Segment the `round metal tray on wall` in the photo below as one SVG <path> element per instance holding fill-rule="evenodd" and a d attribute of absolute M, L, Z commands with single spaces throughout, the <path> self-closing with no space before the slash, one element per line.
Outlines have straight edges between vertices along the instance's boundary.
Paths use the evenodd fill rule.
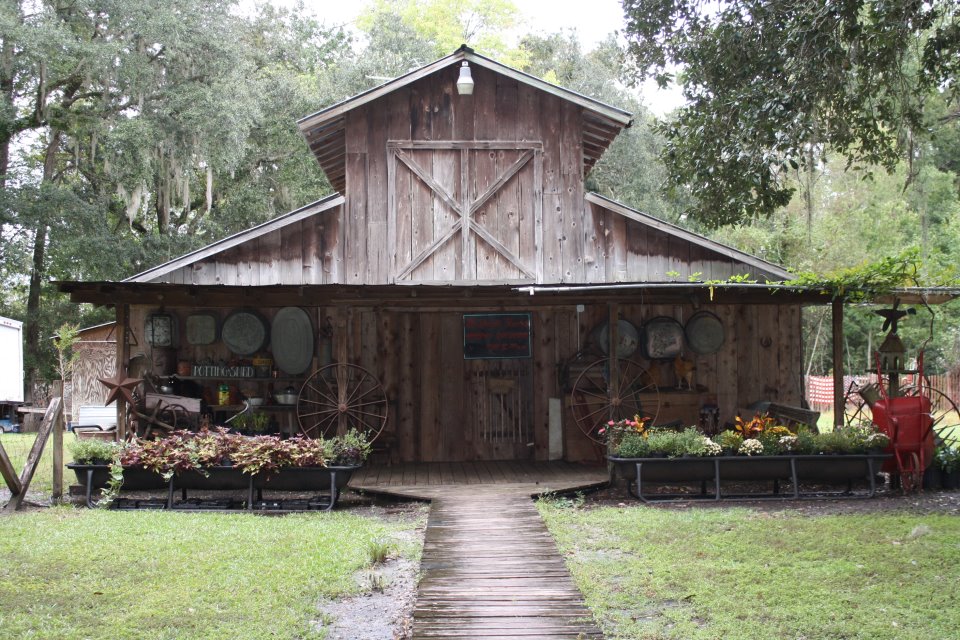
<path fill-rule="evenodd" d="M 618 334 L 618 343 L 616 356 L 619 358 L 628 358 L 635 353 L 639 345 L 639 331 L 635 326 L 626 320 L 620 319 L 617 326 Z M 600 351 L 604 355 L 609 355 L 609 322 L 602 322 L 594 328 L 591 334 L 594 338 Z"/>
<path fill-rule="evenodd" d="M 273 319 L 271 327 L 271 349 L 276 367 L 285 373 L 291 375 L 299 375 L 308 370 L 312 362 L 314 353 L 314 336 L 312 323 L 307 312 L 298 307 L 286 307 L 279 310 Z"/>
<path fill-rule="evenodd" d="M 725 339 L 724 328 L 722 322 L 716 315 L 708 311 L 700 311 L 693 314 L 687 322 L 684 330 L 687 343 L 691 350 L 700 355 L 709 355 L 718 352 L 724 343 Z"/>
<path fill-rule="evenodd" d="M 262 349 L 267 342 L 268 336 L 268 328 L 265 319 L 254 311 L 241 309 L 233 312 L 225 319 L 221 329 L 221 337 L 224 343 L 233 354 L 240 356 L 250 356 Z"/>
<path fill-rule="evenodd" d="M 643 354 L 646 358 L 654 360 L 663 359 L 671 359 L 682 354 L 684 343 L 684 333 L 683 326 L 674 318 L 666 316 L 657 316 L 644 323 L 641 343 Z"/>

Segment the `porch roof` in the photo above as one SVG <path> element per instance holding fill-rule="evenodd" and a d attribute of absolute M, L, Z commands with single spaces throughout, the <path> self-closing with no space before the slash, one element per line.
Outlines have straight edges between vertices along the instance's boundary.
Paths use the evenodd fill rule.
<path fill-rule="evenodd" d="M 646 282 L 606 284 L 579 284 L 548 286 L 506 284 L 480 287 L 466 283 L 438 285 L 275 285 L 261 286 L 189 285 L 124 281 L 120 282 L 103 281 L 93 282 L 60 281 L 56 283 L 60 291 L 70 294 L 71 301 L 111 306 L 119 303 L 189 307 L 232 307 L 237 305 L 267 307 L 314 305 L 352 305 L 447 309 L 460 308 L 520 308 L 562 306 L 581 304 L 630 303 L 638 302 L 666 304 L 732 304 L 813 305 L 830 303 L 833 299 L 829 292 L 779 283 L 758 284 L 754 283 Z M 897 299 L 904 304 L 940 304 L 960 296 L 960 288 L 931 287 L 927 288 L 905 288 L 874 298 L 873 302 L 885 304 Z"/>

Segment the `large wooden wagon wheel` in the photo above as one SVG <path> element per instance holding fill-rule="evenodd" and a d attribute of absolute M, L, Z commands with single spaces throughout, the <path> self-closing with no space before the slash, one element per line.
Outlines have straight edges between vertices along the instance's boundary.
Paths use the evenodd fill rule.
<path fill-rule="evenodd" d="M 296 408 L 298 421 L 302 432 L 309 437 L 332 437 L 354 429 L 365 434 L 371 442 L 379 436 L 386 424 L 388 415 L 387 400 L 384 390 L 378 379 L 363 367 L 345 363 L 335 363 L 318 369 L 304 383 L 299 394 Z"/>
<path fill-rule="evenodd" d="M 650 424 L 655 424 L 659 409 L 660 401 L 657 386 L 648 371 L 636 362 L 625 358 L 602 358 L 593 362 L 582 371 L 574 383 L 571 393 L 571 407 L 578 426 L 587 437 L 602 445 L 604 441 L 599 431 L 610 420 L 619 420 L 637 416 L 650 418 Z M 612 376 L 611 366 L 616 367 Z"/>

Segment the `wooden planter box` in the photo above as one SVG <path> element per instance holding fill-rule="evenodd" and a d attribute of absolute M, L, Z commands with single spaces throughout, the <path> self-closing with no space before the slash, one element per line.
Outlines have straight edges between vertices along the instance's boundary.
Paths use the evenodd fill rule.
<path fill-rule="evenodd" d="M 263 503 L 263 491 L 318 492 L 326 494 L 329 500 L 321 506 L 321 510 L 329 510 L 334 507 L 341 491 L 348 483 L 353 473 L 361 465 L 333 467 L 288 467 L 271 474 L 247 474 L 232 466 L 208 467 L 205 474 L 198 471 L 189 471 L 174 475 L 168 482 L 161 475 L 139 467 L 124 468 L 123 490 L 167 490 L 166 509 L 176 509 L 178 504 L 173 500 L 175 491 L 180 490 L 183 501 L 187 500 L 187 491 L 247 491 L 246 510 L 254 510 L 258 503 Z M 85 486 L 86 504 L 92 508 L 92 491 L 105 488 L 109 479 L 109 465 L 82 465 L 73 463 L 66 466 L 74 470 L 80 483 Z"/>
<path fill-rule="evenodd" d="M 876 490 L 875 478 L 889 454 L 865 454 L 860 455 L 717 456 L 713 457 L 649 458 L 620 458 L 608 455 L 608 460 L 615 465 L 618 475 L 626 480 L 628 492 L 636 498 L 645 501 L 698 498 L 721 499 L 796 498 L 861 498 L 874 497 Z M 733 481 L 772 483 L 772 492 L 737 494 L 724 494 L 722 488 L 724 483 Z M 654 494 L 644 493 L 644 484 L 671 485 L 700 485 L 700 494 L 658 493 Z M 838 492 L 800 491 L 803 484 L 847 484 L 846 489 Z M 865 480 L 869 487 L 866 492 L 854 493 L 852 489 L 853 482 Z M 791 482 L 791 493 L 780 493 L 780 484 L 785 481 Z"/>

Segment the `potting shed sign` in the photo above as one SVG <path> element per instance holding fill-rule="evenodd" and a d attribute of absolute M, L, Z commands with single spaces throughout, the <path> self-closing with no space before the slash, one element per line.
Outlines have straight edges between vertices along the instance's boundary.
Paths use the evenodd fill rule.
<path fill-rule="evenodd" d="M 464 331 L 464 359 L 486 359 L 527 358 L 531 357 L 531 313 L 485 313 L 463 315 Z"/>

